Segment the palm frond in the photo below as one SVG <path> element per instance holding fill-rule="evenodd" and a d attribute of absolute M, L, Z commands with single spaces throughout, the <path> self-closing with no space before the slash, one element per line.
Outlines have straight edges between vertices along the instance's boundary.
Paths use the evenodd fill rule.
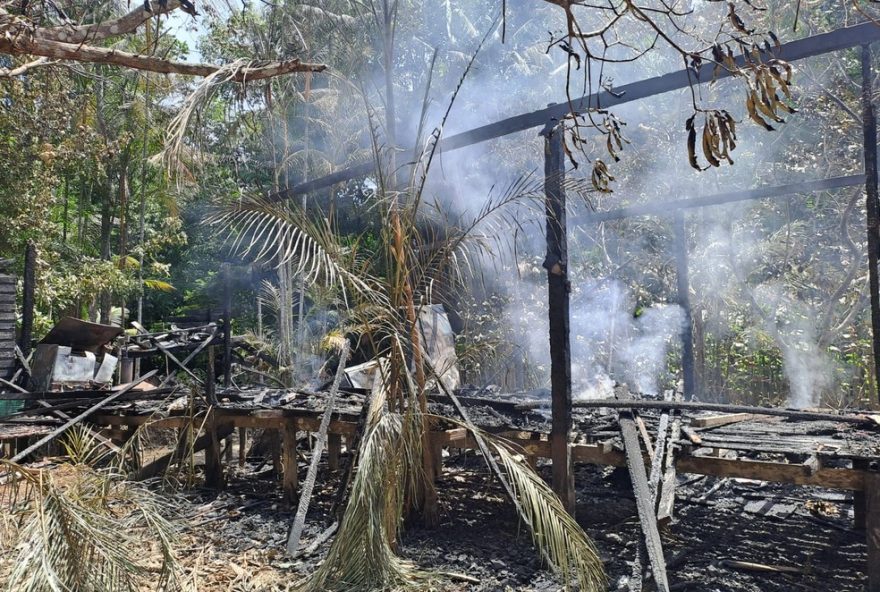
<path fill-rule="evenodd" d="M 598 592 L 608 588 L 602 561 L 592 543 L 575 520 L 564 508 L 558 497 L 547 484 L 525 461 L 524 457 L 499 438 L 482 433 L 485 442 L 492 448 L 499 458 L 518 502 L 517 508 L 531 533 L 533 542 L 540 554 L 548 559 L 561 578 L 563 584 L 567 590 L 572 580 L 577 581 L 580 592 Z"/>
<path fill-rule="evenodd" d="M 383 293 L 375 289 L 375 281 L 364 273 L 359 273 L 357 262 L 352 260 L 350 251 L 343 247 L 325 220 L 311 220 L 298 206 L 275 203 L 258 196 L 251 196 L 219 208 L 205 219 L 210 224 L 217 225 L 227 236 L 231 249 L 240 255 L 261 262 L 272 262 L 278 266 L 293 262 L 295 276 L 303 277 L 306 284 L 320 283 L 341 288 L 344 296 L 351 289 L 364 299 L 375 301 L 384 301 Z"/>
<path fill-rule="evenodd" d="M 151 584 L 158 584 L 162 590 L 181 591 L 189 588 L 177 562 L 173 546 L 176 529 L 164 516 L 170 510 L 161 499 L 140 485 L 125 481 L 110 471 L 98 471 L 85 464 L 63 465 L 50 471 L 32 470 L 1 460 L 0 467 L 14 478 L 14 488 L 18 493 L 13 505 L 7 506 L 21 519 L 22 525 L 16 534 L 18 557 L 7 583 L 8 589 L 18 592 L 56 592 L 64 590 L 87 592 L 131 592 Z M 150 556 L 144 553 L 145 541 L 157 543 L 162 557 L 158 571 L 149 564 Z"/>
<path fill-rule="evenodd" d="M 387 376 L 383 377 L 384 367 L 380 365 L 369 416 L 371 422 L 361 445 L 359 466 L 341 525 L 326 558 L 317 571 L 297 588 L 301 592 L 398 590 L 408 588 L 423 588 L 430 576 L 396 554 L 394 549 L 402 522 L 406 492 L 411 491 L 416 477 L 411 469 L 421 466 L 421 435 L 422 423 L 417 404 L 410 404 L 405 413 L 380 413 L 385 404 L 384 386 Z"/>

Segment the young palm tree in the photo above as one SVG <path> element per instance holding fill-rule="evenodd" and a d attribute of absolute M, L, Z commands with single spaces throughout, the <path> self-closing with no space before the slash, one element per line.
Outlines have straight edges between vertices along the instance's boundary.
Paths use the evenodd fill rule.
<path fill-rule="evenodd" d="M 229 236 L 232 249 L 246 257 L 282 265 L 291 264 L 308 282 L 336 286 L 345 305 L 346 334 L 355 334 L 384 360 L 376 377 L 358 469 L 340 528 L 324 563 L 301 587 L 303 591 L 392 589 L 424 586 L 430 577 L 396 555 L 396 540 L 405 514 L 412 509 L 428 510 L 437 507 L 427 442 L 432 418 L 427 411 L 428 366 L 419 336 L 418 317 L 420 308 L 463 286 L 484 258 L 494 256 L 505 247 L 500 229 L 514 226 L 517 212 L 532 211 L 537 221 L 543 216 L 543 180 L 524 175 L 501 194 L 491 196 L 470 220 L 454 222 L 445 207 L 424 197 L 426 181 L 449 109 L 439 127 L 431 134 L 413 165 L 406 186 L 399 188 L 387 172 L 387 161 L 373 134 L 377 189 L 374 206 L 386 222 L 377 249 L 363 248 L 365 236 L 339 237 L 325 219 L 311 217 L 296 205 L 275 203 L 256 196 L 219 207 L 207 220 Z M 565 585 L 574 579 L 584 591 L 604 589 L 603 567 L 591 543 L 548 486 L 510 445 L 480 432 L 492 461 L 505 476 L 511 496 L 541 555 L 557 569 Z M 584 192 L 584 183 L 566 180 L 568 190 Z M 428 514 L 423 517 L 429 524 L 437 518 Z"/>

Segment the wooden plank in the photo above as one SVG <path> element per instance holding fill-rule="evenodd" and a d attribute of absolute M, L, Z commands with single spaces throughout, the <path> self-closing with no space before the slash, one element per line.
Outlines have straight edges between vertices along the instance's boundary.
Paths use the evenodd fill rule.
<path fill-rule="evenodd" d="M 665 413 L 661 415 L 658 425 L 656 444 L 656 450 L 652 458 L 651 469 L 649 476 L 649 489 L 651 493 L 652 501 L 652 507 L 657 508 L 657 502 L 659 494 L 661 477 L 663 473 L 663 463 L 666 457 L 665 453 L 668 439 L 669 413 Z"/>
<path fill-rule="evenodd" d="M 310 464 L 302 490 L 297 510 L 289 535 L 287 543 L 287 553 L 294 556 L 298 550 L 301 537 L 305 526 L 306 514 L 309 507 L 322 453 L 327 441 L 327 434 L 330 424 L 332 412 L 344 372 L 349 353 L 349 342 L 345 340 L 339 354 L 339 361 L 333 382 L 326 400 L 326 407 L 312 447 L 312 456 Z"/>
<path fill-rule="evenodd" d="M 700 446 L 703 441 L 701 436 L 692 430 L 687 426 L 681 426 L 681 431 L 693 445 Z"/>
<path fill-rule="evenodd" d="M 777 408 L 697 402 L 649 400 L 643 399 L 620 400 L 615 399 L 578 400 L 571 405 L 575 408 L 648 409 L 694 411 L 694 410 L 723 412 L 728 413 L 747 413 L 783 417 L 796 420 L 815 421 L 831 421 L 844 423 L 865 424 L 877 424 L 867 415 L 850 414 L 846 415 L 827 412 L 812 412 Z M 546 404 L 540 401 L 528 401 L 520 403 L 515 406 L 516 410 L 527 410 L 540 408 Z"/>
<path fill-rule="evenodd" d="M 628 467 L 633 487 L 639 519 L 644 536 L 645 544 L 654 579 L 657 589 L 661 592 L 669 592 L 669 585 L 666 570 L 666 565 L 654 507 L 645 469 L 644 459 L 639 446 L 638 428 L 630 410 L 624 410 L 620 412 L 619 421 L 620 429 L 624 444 Z M 625 387 L 617 390 L 621 397 L 628 398 L 629 394 Z"/>
<path fill-rule="evenodd" d="M 679 412 L 673 412 L 673 417 L 664 462 L 664 471 L 660 488 L 660 496 L 657 505 L 657 513 L 658 521 L 665 521 L 670 520 L 673 514 L 675 495 L 675 491 L 677 483 L 676 462 L 676 450 L 681 428 L 681 418 Z"/>
<path fill-rule="evenodd" d="M 706 428 L 717 427 L 761 418 L 760 415 L 749 413 L 737 413 L 733 414 L 726 414 L 710 416 L 695 417 L 690 420 L 690 425 L 695 428 Z"/>
<path fill-rule="evenodd" d="M 238 427 L 238 467 L 244 467 L 246 463 L 247 432 L 247 428 L 242 427 Z"/>
<path fill-rule="evenodd" d="M 635 416 L 635 423 L 638 429 L 641 438 L 649 459 L 653 462 L 654 454 L 654 448 L 648 431 L 643 419 L 639 416 Z"/>
<path fill-rule="evenodd" d="M 155 375 L 159 371 L 153 370 L 135 381 L 127 384 L 125 387 L 96 403 L 52 432 L 25 449 L 12 458 L 10 462 L 17 463 L 42 446 L 58 437 L 65 432 L 71 427 L 82 421 L 117 398 L 123 395 L 142 382 Z"/>
<path fill-rule="evenodd" d="M 328 457 L 327 455 L 328 470 L 336 472 L 339 468 L 339 464 L 342 442 L 342 437 L 338 434 L 330 433 L 328 436 Z"/>
<path fill-rule="evenodd" d="M 864 488 L 865 471 L 823 467 L 811 472 L 809 468 L 799 464 L 790 464 L 771 462 L 696 456 L 683 456 L 677 459 L 677 467 L 679 472 L 725 477 L 744 478 L 779 483 L 788 483 L 798 485 L 811 485 L 828 488 L 859 491 Z"/>
<path fill-rule="evenodd" d="M 284 499 L 291 505 L 296 501 L 298 482 L 297 431 L 295 426 L 291 423 L 286 423 L 282 431 L 282 441 L 283 445 L 282 456 L 283 469 L 282 488 Z"/>
<path fill-rule="evenodd" d="M 225 410 L 220 409 L 215 410 L 217 421 L 240 427 L 258 429 L 282 429 L 290 420 L 294 421 L 297 429 L 307 431 L 316 431 L 320 424 L 320 420 L 310 417 L 299 417 L 293 414 L 277 414 L 266 416 L 260 416 L 230 413 Z M 184 416 L 175 416 L 160 418 L 150 415 L 97 415 L 92 421 L 97 424 L 112 424 L 138 426 L 148 423 L 155 428 L 165 428 L 184 427 L 188 422 L 188 418 Z M 345 435 L 354 435 L 357 425 L 349 421 L 331 420 L 329 431 Z"/>
<path fill-rule="evenodd" d="M 224 488 L 225 484 L 225 478 L 222 461 L 220 447 L 220 441 L 228 435 L 232 431 L 230 426 L 224 426 L 222 437 L 218 432 L 218 428 L 210 411 L 206 427 L 207 444 L 205 450 L 205 473 L 206 477 L 205 482 L 206 487 L 219 490 Z"/>
<path fill-rule="evenodd" d="M 865 525 L 867 549 L 867 558 L 868 592 L 880 592 L 880 474 L 868 471 L 865 475 L 865 484 L 866 504 Z"/>

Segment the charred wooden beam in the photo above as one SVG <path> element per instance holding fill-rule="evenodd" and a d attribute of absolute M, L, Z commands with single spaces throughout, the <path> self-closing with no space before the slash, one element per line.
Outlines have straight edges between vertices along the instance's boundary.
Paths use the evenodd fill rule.
<path fill-rule="evenodd" d="M 865 182 L 865 174 L 851 175 L 805 181 L 777 186 L 770 186 L 753 189 L 728 192 L 707 196 L 662 202 L 656 202 L 601 212 L 591 212 L 573 217 L 571 221 L 575 224 L 604 222 L 638 216 L 648 216 L 652 215 L 663 216 L 668 215 L 671 211 L 693 209 L 743 201 L 781 197 L 801 193 L 808 193 L 857 186 Z"/>
<path fill-rule="evenodd" d="M 845 423 L 878 425 L 867 415 L 826 413 L 767 407 L 697 402 L 650 400 L 636 399 L 624 401 L 616 399 L 579 400 L 571 404 L 576 408 L 643 409 L 713 411 L 728 413 L 748 413 L 752 414 L 783 417 L 795 420 L 816 421 L 833 421 Z M 518 410 L 538 409 L 546 405 L 543 401 L 527 401 L 515 405 Z"/>
<path fill-rule="evenodd" d="M 866 511 L 865 516 L 865 528 L 867 548 L 867 558 L 868 592 L 880 592 L 880 473 L 870 472 L 865 474 Z"/>
<path fill-rule="evenodd" d="M 573 105 L 576 110 L 599 105 L 606 109 L 619 105 L 722 78 L 729 76 L 732 70 L 721 69 L 717 77 L 705 76 L 701 79 L 690 67 L 678 71 L 605 90 L 568 101 L 552 104 L 543 109 L 510 117 L 445 138 L 440 143 L 439 152 L 447 152 L 511 134 L 542 126 L 549 120 L 560 119 L 569 113 Z M 783 44 L 777 52 L 778 56 L 790 62 L 849 48 L 880 40 L 880 29 L 872 21 Z M 367 175 L 375 170 L 375 164 L 371 162 L 357 165 L 271 195 L 270 199 L 281 200 L 322 189 L 346 181 Z M 740 56 L 736 60 L 741 66 L 744 57 Z M 411 149 L 402 152 L 412 153 Z"/>
<path fill-rule="evenodd" d="M 26 248 L 24 265 L 23 284 L 22 317 L 19 344 L 22 354 L 26 357 L 30 354 L 34 316 L 35 302 L 35 293 L 36 249 L 34 243 L 29 241 Z"/>
<path fill-rule="evenodd" d="M 45 436 L 13 457 L 10 462 L 17 463 L 47 443 L 53 440 L 100 409 L 128 392 L 140 383 L 156 374 L 157 370 L 154 370 L 96 403 L 75 417 L 68 420 L 61 426 L 49 434 Z"/>
<path fill-rule="evenodd" d="M 863 114 L 863 144 L 866 196 L 866 210 L 869 282 L 871 310 L 872 341 L 874 360 L 875 386 L 880 378 L 880 278 L 878 278 L 878 257 L 880 257 L 880 199 L 878 193 L 877 144 L 877 130 L 876 117 L 873 104 L 873 77 L 870 45 L 863 45 L 861 55 L 862 91 L 861 95 Z M 875 394 L 875 398 L 880 398 L 880 389 Z"/>
<path fill-rule="evenodd" d="M 327 436 L 330 425 L 333 408 L 349 355 L 349 344 L 346 339 L 339 354 L 339 361 L 332 386 L 327 397 L 325 410 L 312 449 L 312 456 L 310 464 L 302 490 L 296 514 L 289 535 L 287 543 L 287 553 L 294 556 L 299 548 L 300 541 L 305 525 L 306 516 L 317 476 L 320 458 L 327 441 Z"/>
<path fill-rule="evenodd" d="M 570 284 L 567 274 L 568 262 L 566 216 L 566 196 L 563 187 L 564 176 L 563 129 L 561 125 L 546 127 L 543 133 L 545 142 L 545 166 L 546 254 L 543 266 L 547 269 L 548 287 L 549 338 L 550 343 L 552 428 L 551 433 L 553 488 L 568 512 L 574 515 L 575 505 L 575 495 L 570 446 L 572 419 L 570 328 Z"/>
<path fill-rule="evenodd" d="M 206 423 L 206 431 L 207 440 L 205 450 L 205 486 L 209 488 L 220 490 L 225 487 L 225 477 L 222 460 L 220 446 L 220 442 L 227 436 L 232 433 L 232 427 L 228 426 L 218 427 L 215 422 L 213 412 Z"/>

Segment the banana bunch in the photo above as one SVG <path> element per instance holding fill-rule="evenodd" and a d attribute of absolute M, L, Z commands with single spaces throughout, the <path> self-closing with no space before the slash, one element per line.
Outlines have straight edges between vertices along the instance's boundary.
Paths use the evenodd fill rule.
<path fill-rule="evenodd" d="M 730 154 L 736 147 L 736 123 L 732 116 L 725 110 L 712 110 L 703 112 L 704 118 L 702 134 L 702 153 L 707 162 L 714 167 L 719 167 L 723 159 L 732 165 L 733 161 Z M 697 157 L 697 128 L 695 121 L 697 114 L 695 113 L 686 122 L 686 129 L 688 133 L 688 154 L 690 165 L 697 170 L 705 170 L 710 167 L 701 167 Z"/>

